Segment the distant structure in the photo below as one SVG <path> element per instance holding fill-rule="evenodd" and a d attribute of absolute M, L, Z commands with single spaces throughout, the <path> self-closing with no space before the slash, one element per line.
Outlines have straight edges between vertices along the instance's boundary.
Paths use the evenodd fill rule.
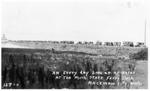
<path fill-rule="evenodd" d="M 39 44 L 43 44 L 44 46 L 44 43 L 57 44 L 73 45 L 82 45 L 86 46 L 84 45 L 89 46 L 95 46 L 93 45 L 100 46 L 107 46 L 122 47 L 120 46 L 127 47 L 146 47 L 146 37 L 144 39 L 144 42 L 137 42 L 135 43 L 131 41 L 116 42 L 103 42 L 105 43 L 98 41 L 95 43 L 91 41 L 79 41 L 76 43 L 73 42 L 75 41 L 34 41 L 20 40 L 16 41 L 12 40 L 8 40 L 5 35 L 4 33 L 1 39 L 3 45 L 4 43 L 6 47 L 6 44 L 9 44 L 13 42 L 18 44 L 19 43 L 28 44 L 28 43 L 32 45 L 34 44 L 34 46 Z M 144 32 L 145 36 L 146 36 L 146 24 L 145 26 L 145 34 Z M 16 47 L 16 45 L 11 45 L 11 46 L 15 47 L 14 46 Z M 56 50 L 52 49 L 53 52 L 56 52 L 54 51 Z"/>
<path fill-rule="evenodd" d="M 8 39 L 6 37 L 4 33 L 1 39 L 2 43 L 4 43 L 8 42 Z"/>

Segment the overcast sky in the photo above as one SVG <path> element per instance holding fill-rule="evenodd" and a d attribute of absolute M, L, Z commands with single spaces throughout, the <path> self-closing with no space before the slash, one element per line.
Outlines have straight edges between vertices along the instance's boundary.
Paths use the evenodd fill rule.
<path fill-rule="evenodd" d="M 12 2 L 3 1 L 2 6 L 2 34 L 5 34 L 8 39 L 15 40 L 56 40 L 61 41 L 59 40 L 88 41 L 98 41 L 96 40 L 105 41 L 144 41 L 145 19 L 147 19 L 147 24 L 149 19 L 149 18 L 147 14 L 147 6 L 148 4 L 142 0 L 106 0 L 96 1 L 90 0 L 86 1 L 86 0 L 82 1 L 82 0 L 78 1 L 74 0 L 68 1 L 47 1 L 49 2 L 44 1 L 38 2 L 34 1 L 32 2 L 28 2 L 30 0 L 25 1 L 27 2 Z"/>

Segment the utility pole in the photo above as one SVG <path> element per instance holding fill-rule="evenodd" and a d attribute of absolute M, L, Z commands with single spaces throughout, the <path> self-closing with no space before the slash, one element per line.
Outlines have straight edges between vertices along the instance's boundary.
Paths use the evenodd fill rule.
<path fill-rule="evenodd" d="M 144 43 L 146 47 L 146 29 L 147 23 L 145 18 L 145 25 L 144 36 Z"/>

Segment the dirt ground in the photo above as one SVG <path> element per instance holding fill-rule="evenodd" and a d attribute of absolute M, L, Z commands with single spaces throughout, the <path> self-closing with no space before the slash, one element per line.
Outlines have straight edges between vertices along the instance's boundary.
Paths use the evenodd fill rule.
<path fill-rule="evenodd" d="M 134 77 L 136 82 L 138 82 L 138 81 L 142 83 L 140 86 L 134 86 L 130 88 L 139 89 L 144 89 L 148 88 L 148 61 L 142 60 L 141 61 L 137 61 L 136 68 L 135 70 L 136 74 Z"/>

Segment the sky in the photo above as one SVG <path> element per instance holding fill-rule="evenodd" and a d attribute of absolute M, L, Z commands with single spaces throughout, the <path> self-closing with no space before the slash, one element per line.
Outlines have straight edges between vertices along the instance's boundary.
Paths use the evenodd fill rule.
<path fill-rule="evenodd" d="M 53 0 L 46 1 L 40 0 L 34 0 L 28 1 L 30 0 L 15 1 L 3 0 L 2 5 L 2 34 L 5 34 L 6 37 L 11 40 L 54 40 L 59 41 L 63 40 L 84 41 L 139 41 L 144 42 L 145 19 L 147 23 L 146 29 L 149 30 L 149 24 L 148 5 L 146 0 L 98 0 L 100 1 L 94 0 L 65 0 L 67 1 Z"/>

